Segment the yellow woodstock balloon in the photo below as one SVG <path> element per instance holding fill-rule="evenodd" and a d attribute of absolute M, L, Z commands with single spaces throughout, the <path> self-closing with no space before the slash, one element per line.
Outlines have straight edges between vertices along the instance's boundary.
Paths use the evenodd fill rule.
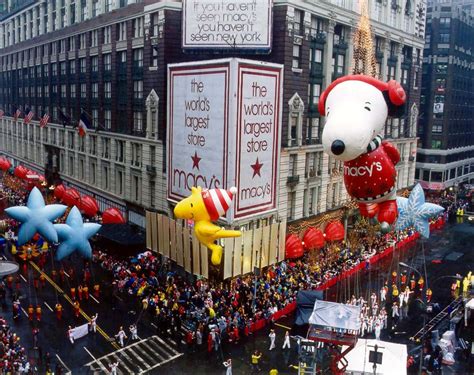
<path fill-rule="evenodd" d="M 227 211 L 231 204 L 233 195 L 238 191 L 234 186 L 228 190 L 222 189 L 216 189 L 204 190 L 200 187 L 192 187 L 191 195 L 178 203 L 174 209 L 174 213 L 177 218 L 184 219 L 193 220 L 195 224 L 194 229 L 196 236 L 200 243 L 207 247 L 212 251 L 211 262 L 215 265 L 219 265 L 222 257 L 222 247 L 213 242 L 221 238 L 237 237 L 241 236 L 241 232 L 234 230 L 227 230 L 212 223 L 213 220 L 216 220 Z"/>

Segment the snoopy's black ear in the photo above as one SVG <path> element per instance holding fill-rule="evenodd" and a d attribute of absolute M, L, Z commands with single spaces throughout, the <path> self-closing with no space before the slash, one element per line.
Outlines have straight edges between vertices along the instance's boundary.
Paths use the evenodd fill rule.
<path fill-rule="evenodd" d="M 402 105 L 398 106 L 392 103 L 390 100 L 388 91 L 383 91 L 382 93 L 388 108 L 388 116 L 391 117 L 397 118 L 401 117 L 405 114 L 406 108 L 406 102 Z"/>

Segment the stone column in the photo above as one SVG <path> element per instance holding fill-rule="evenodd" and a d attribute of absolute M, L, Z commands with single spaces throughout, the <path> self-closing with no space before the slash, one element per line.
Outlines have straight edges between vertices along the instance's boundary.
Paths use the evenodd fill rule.
<path fill-rule="evenodd" d="M 381 65 L 381 70 L 380 74 L 382 82 L 387 80 L 388 72 L 388 67 L 387 63 L 388 57 L 390 53 L 390 41 L 389 39 L 385 39 L 385 41 L 383 51 L 383 57 Z"/>
<path fill-rule="evenodd" d="M 347 60 L 346 63 L 346 74 L 351 74 L 352 72 L 353 65 L 354 51 L 354 28 L 348 26 L 348 34 L 346 40 L 348 44 L 348 49 L 346 55 Z"/>
<path fill-rule="evenodd" d="M 334 28 L 336 24 L 335 20 L 330 19 L 329 21 L 327 35 L 327 39 L 324 50 L 324 64 L 323 71 L 324 69 L 323 89 L 327 87 L 331 83 L 332 79 L 332 70 L 331 72 L 332 66 L 333 51 L 334 35 Z"/>
<path fill-rule="evenodd" d="M 53 12 L 52 1 L 56 1 L 54 0 L 50 0 L 47 4 L 47 12 L 48 22 L 47 27 L 48 25 L 46 32 L 48 33 L 53 31 L 53 18 L 52 16 Z"/>

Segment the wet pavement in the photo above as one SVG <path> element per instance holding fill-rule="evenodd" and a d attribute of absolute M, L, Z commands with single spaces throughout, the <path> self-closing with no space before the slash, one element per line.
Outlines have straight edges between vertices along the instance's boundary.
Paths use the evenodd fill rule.
<path fill-rule="evenodd" d="M 42 304 L 43 315 L 42 322 L 31 324 L 24 313 L 19 321 L 13 321 L 10 300 L 7 295 L 8 307 L 0 314 L 7 319 L 33 358 L 38 358 L 40 350 L 33 348 L 32 329 L 36 325 L 40 328 L 39 344 L 43 357 L 47 351 L 51 354 L 53 366 L 60 361 L 75 374 L 92 373 L 90 364 L 101 373 L 105 373 L 108 364 L 118 360 L 122 362 L 122 373 L 137 373 L 153 366 L 149 374 L 225 374 L 225 369 L 222 363 L 224 359 L 232 358 L 234 374 L 251 374 L 250 363 L 251 352 L 256 349 L 264 352 L 261 363 L 262 373 L 266 373 L 275 366 L 281 374 L 298 372 L 287 367 L 297 362 L 295 350 L 281 350 L 285 330 L 293 326 L 293 317 L 289 316 L 276 323 L 277 348 L 269 353 L 268 327 L 253 335 L 246 342 L 234 343 L 223 343 L 221 351 L 208 354 L 204 344 L 202 348 L 185 348 L 176 337 L 156 336 L 156 328 L 148 315 L 139 313 L 139 307 L 135 302 L 135 297 L 123 295 L 115 296 L 112 292 L 110 276 L 95 265 L 92 269 L 92 283 L 99 281 L 103 283 L 101 296 L 97 301 L 91 300 L 81 303 L 84 315 L 75 320 L 70 302 L 62 293 L 79 284 L 83 261 L 80 257 L 73 255 L 70 261 L 62 263 L 67 270 L 71 264 L 76 273 L 54 288 L 47 279 L 45 288 L 36 291 L 32 284 L 37 271 L 33 265 L 21 281 L 22 306 L 26 311 L 29 304 Z M 474 226 L 464 223 L 449 223 L 444 229 L 433 232 L 430 239 L 419 241 L 388 257 L 381 262 L 343 282 L 339 283 L 325 293 L 328 300 L 345 301 L 351 294 L 362 295 L 367 299 L 371 290 L 378 291 L 394 269 L 399 273 L 404 269 L 398 263 L 402 261 L 424 273 L 422 265 L 426 264 L 429 286 L 433 291 L 433 301 L 445 305 L 452 299 L 450 289 L 451 279 L 443 277 L 458 274 L 465 275 L 474 265 Z M 410 318 L 401 323 L 392 331 L 383 332 L 382 339 L 404 343 L 408 343 L 408 338 L 421 328 L 423 319 L 419 311 L 419 303 L 414 303 L 410 308 Z M 90 334 L 71 345 L 66 335 L 68 325 L 78 325 L 86 323 L 86 317 L 99 313 L 98 324 L 100 332 Z M 128 326 L 138 321 L 139 342 L 128 339 L 129 348 L 116 352 L 119 347 L 113 338 L 122 325 L 130 338 Z M 58 300 L 65 309 L 62 322 L 57 321 L 54 313 L 48 307 L 54 308 Z M 50 275 L 53 265 L 57 271 L 61 264 L 52 262 L 46 266 L 46 273 Z"/>

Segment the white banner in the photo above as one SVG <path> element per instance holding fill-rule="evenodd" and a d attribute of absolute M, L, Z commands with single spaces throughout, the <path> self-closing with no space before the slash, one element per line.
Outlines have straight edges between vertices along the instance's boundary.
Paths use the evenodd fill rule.
<path fill-rule="evenodd" d="M 271 49 L 272 23 L 272 0 L 183 0 L 182 25 L 182 44 L 183 48 L 256 49 Z"/>
<path fill-rule="evenodd" d="M 74 340 L 76 340 L 83 337 L 87 335 L 88 333 L 89 324 L 87 323 L 80 326 L 76 327 L 71 330 L 71 334 Z"/>
<path fill-rule="evenodd" d="M 226 173 L 227 159 L 224 151 L 227 147 L 228 127 L 228 83 L 229 67 L 220 65 L 195 69 L 179 70 L 170 69 L 169 118 L 169 140 L 168 197 L 177 200 L 189 195 L 192 186 L 199 186 L 210 189 L 226 186 Z"/>
<path fill-rule="evenodd" d="M 318 325 L 318 326 L 348 330 L 358 331 L 361 325 L 360 314 L 361 309 L 360 306 L 356 306 L 339 303 L 317 300 L 316 300 L 313 311 L 309 319 L 309 324 Z"/>
<path fill-rule="evenodd" d="M 276 208 L 276 201 L 277 179 L 279 162 L 280 82 L 280 69 L 266 69 L 262 71 L 251 66 L 240 65 L 239 70 L 238 130 L 237 161 L 236 159 L 238 197 L 235 217 L 247 216 L 252 213 L 256 213 Z"/>

